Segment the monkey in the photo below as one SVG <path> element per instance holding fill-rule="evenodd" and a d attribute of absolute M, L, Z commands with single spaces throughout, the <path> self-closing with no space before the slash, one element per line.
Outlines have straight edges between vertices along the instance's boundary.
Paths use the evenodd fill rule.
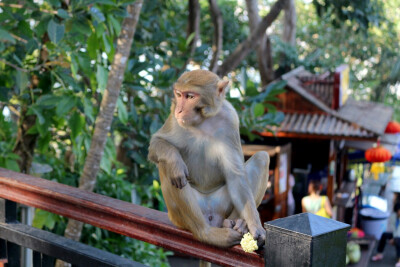
<path fill-rule="evenodd" d="M 197 240 L 219 247 L 229 247 L 239 244 L 243 234 L 249 231 L 256 240 L 259 246 L 264 245 L 266 233 L 262 226 L 257 209 L 265 193 L 267 186 L 270 160 L 267 152 L 258 152 L 245 162 L 241 145 L 238 115 L 233 106 L 226 99 L 225 94 L 229 81 L 221 79 L 214 73 L 206 70 L 193 70 L 182 74 L 174 84 L 173 89 L 174 97 L 171 102 L 170 114 L 162 127 L 151 137 L 149 149 L 148 159 L 156 164 L 158 168 L 163 196 L 166 204 L 169 218 L 173 224 L 180 228 L 190 231 Z"/>

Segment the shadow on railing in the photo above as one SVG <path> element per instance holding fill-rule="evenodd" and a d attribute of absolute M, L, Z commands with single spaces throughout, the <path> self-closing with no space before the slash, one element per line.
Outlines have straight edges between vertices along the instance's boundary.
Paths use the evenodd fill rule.
<path fill-rule="evenodd" d="M 139 263 L 127 260 L 112 254 L 101 251 L 102 254 L 96 249 L 29 226 L 17 223 L 15 202 L 41 209 L 57 214 L 136 239 L 140 240 L 174 251 L 188 255 L 223 266 L 264 266 L 264 256 L 256 253 L 246 253 L 238 246 L 228 249 L 219 248 L 202 243 L 194 239 L 191 233 L 177 228 L 170 222 L 166 213 L 144 207 L 54 182 L 0 168 L 0 267 L 7 258 L 9 266 L 20 266 L 11 264 L 16 256 L 12 254 L 13 246 L 17 245 L 29 248 L 35 251 L 33 259 L 42 263 L 36 266 L 45 266 L 47 257 L 58 258 L 78 266 L 144 266 Z"/>

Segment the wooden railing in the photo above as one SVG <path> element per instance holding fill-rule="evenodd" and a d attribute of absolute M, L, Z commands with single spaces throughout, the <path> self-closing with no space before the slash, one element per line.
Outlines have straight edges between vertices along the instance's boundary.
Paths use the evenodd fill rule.
<path fill-rule="evenodd" d="M 166 213 L 133 204 L 101 195 L 85 191 L 72 187 L 47 180 L 15 172 L 0 168 L 0 198 L 9 200 L 29 206 L 41 209 L 70 218 L 117 233 L 162 247 L 166 249 L 178 252 L 210 262 L 224 266 L 264 266 L 264 258 L 262 254 L 252 253 L 246 253 L 238 246 L 228 249 L 219 248 L 202 243 L 194 239 L 191 233 L 177 228 L 170 222 Z M 6 222 L 0 222 L 0 226 L 6 227 Z M 0 233 L 0 239 L 5 239 Z"/>

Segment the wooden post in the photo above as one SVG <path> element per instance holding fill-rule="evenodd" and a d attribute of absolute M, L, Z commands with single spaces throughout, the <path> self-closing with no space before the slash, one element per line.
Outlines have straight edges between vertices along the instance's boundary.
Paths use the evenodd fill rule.
<path fill-rule="evenodd" d="M 337 153 L 335 147 L 335 142 L 334 140 L 330 140 L 329 158 L 328 161 L 328 176 L 327 193 L 330 203 L 333 203 L 333 197 L 335 189 L 336 167 Z"/>
<path fill-rule="evenodd" d="M 276 220 L 265 223 L 266 232 L 265 257 L 265 266 L 276 266 L 295 267 L 300 266 L 304 267 L 313 266 L 321 266 L 328 267 L 345 266 L 346 248 L 347 241 L 346 236 L 350 226 L 341 222 L 308 213 L 299 214 Z"/>

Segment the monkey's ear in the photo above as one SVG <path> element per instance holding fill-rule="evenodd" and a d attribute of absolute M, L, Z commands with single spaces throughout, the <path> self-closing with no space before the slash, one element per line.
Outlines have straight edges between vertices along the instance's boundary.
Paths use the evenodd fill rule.
<path fill-rule="evenodd" d="M 225 89 L 229 83 L 229 81 L 227 80 L 220 80 L 217 85 L 218 91 L 217 90 L 218 96 L 225 95 Z"/>

